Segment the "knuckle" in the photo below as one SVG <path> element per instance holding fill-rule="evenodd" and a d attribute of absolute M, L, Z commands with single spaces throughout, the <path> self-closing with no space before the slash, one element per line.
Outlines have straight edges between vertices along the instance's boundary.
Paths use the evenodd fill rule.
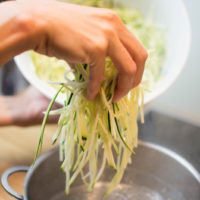
<path fill-rule="evenodd" d="M 148 57 L 148 53 L 147 50 L 144 49 L 142 54 L 142 58 L 145 62 L 146 61 Z"/>
<path fill-rule="evenodd" d="M 113 26 L 112 26 L 109 24 L 108 24 L 103 27 L 105 35 L 111 37 L 115 37 L 116 34 L 114 29 Z"/>
<path fill-rule="evenodd" d="M 84 48 L 86 53 L 91 56 L 94 56 L 98 54 L 98 55 L 100 54 L 102 56 L 106 53 L 108 45 L 108 41 L 103 33 L 101 33 L 99 34 L 94 37 L 88 38 L 85 42 Z"/>
<path fill-rule="evenodd" d="M 29 13 L 24 12 L 24 13 L 17 16 L 16 19 L 16 24 L 17 28 L 23 31 L 27 31 L 26 32 L 31 30 L 31 28 L 33 25 L 33 21 Z"/>
<path fill-rule="evenodd" d="M 146 50 L 144 48 L 143 51 L 142 50 L 138 56 L 138 62 L 143 63 L 141 64 L 145 64 L 146 61 L 148 57 L 148 54 Z"/>
<path fill-rule="evenodd" d="M 134 76 L 136 73 L 136 65 L 132 65 L 131 67 L 127 67 L 124 72 L 125 72 L 126 75 L 130 76 Z"/>
<path fill-rule="evenodd" d="M 89 62 L 90 60 L 88 56 L 86 55 L 80 57 L 80 61 L 78 61 L 82 64 L 90 63 Z"/>
<path fill-rule="evenodd" d="M 93 47 L 93 52 L 96 54 L 101 54 L 99 55 L 105 54 L 105 53 L 107 49 L 107 41 L 104 39 L 100 39 L 96 41 L 95 40 Z"/>
<path fill-rule="evenodd" d="M 112 22 L 116 22 L 119 18 L 117 14 L 113 11 L 108 9 L 105 9 L 105 16 L 108 21 L 112 23 Z"/>
<path fill-rule="evenodd" d="M 86 52 L 82 51 L 83 52 L 79 52 L 79 56 L 78 57 L 79 63 L 84 64 L 88 64 L 90 61 L 90 55 L 89 57 L 90 54 Z"/>

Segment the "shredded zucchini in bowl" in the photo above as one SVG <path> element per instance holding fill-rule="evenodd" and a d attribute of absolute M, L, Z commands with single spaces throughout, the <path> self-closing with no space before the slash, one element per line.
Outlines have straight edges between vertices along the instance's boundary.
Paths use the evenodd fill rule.
<path fill-rule="evenodd" d="M 117 103 L 112 103 L 112 99 L 117 77 L 117 72 L 111 60 L 107 57 L 106 62 L 104 78 L 99 94 L 93 102 L 87 101 L 86 92 L 88 82 L 89 66 L 86 64 L 77 64 L 74 70 L 69 69 L 66 63 L 55 58 L 51 58 L 31 52 L 32 59 L 36 68 L 36 72 L 41 79 L 46 81 L 49 80 L 55 85 L 60 88 L 53 99 L 52 99 L 43 121 L 41 133 L 36 153 L 35 160 L 41 150 L 46 121 L 49 115 L 60 115 L 58 123 L 58 128 L 51 142 L 54 144 L 59 140 L 60 154 L 60 160 L 63 162 L 61 167 L 66 175 L 66 194 L 70 192 L 70 187 L 79 174 L 82 178 L 83 182 L 87 187 L 88 191 L 92 191 L 95 184 L 101 177 L 107 164 L 115 170 L 115 174 L 110 182 L 105 195 L 110 194 L 120 182 L 123 176 L 124 172 L 134 153 L 133 149 L 137 146 L 138 139 L 137 120 L 137 116 L 139 104 L 143 104 L 144 95 L 141 86 L 139 86 L 130 91 L 128 95 L 124 97 Z M 150 53 L 150 57 L 146 65 L 145 72 L 143 80 L 148 80 L 144 88 L 154 88 L 159 77 L 164 54 L 163 31 L 150 20 L 146 20 L 139 11 L 125 8 L 113 8 L 118 14 L 130 30 L 135 34 Z M 82 1 L 82 0 L 77 1 L 73 0 L 73 2 L 100 7 L 110 7 L 114 5 L 113 1 L 93 0 Z M 52 106 L 60 92 L 66 93 L 66 98 L 63 108 L 56 110 L 51 110 Z M 144 121 L 142 107 L 141 108 L 142 123 Z M 101 162 L 99 167 L 98 162 Z"/>

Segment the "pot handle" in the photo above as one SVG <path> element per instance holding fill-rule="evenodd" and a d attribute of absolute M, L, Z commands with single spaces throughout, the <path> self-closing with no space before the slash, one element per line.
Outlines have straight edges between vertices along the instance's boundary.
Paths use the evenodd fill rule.
<path fill-rule="evenodd" d="M 3 173 L 1 179 L 1 183 L 4 189 L 12 196 L 19 200 L 23 200 L 24 199 L 22 195 L 19 194 L 11 188 L 8 182 L 8 180 L 9 176 L 10 176 L 15 173 L 20 172 L 26 172 L 30 169 L 29 168 L 28 166 L 16 166 L 18 167 L 14 167 L 7 170 Z"/>

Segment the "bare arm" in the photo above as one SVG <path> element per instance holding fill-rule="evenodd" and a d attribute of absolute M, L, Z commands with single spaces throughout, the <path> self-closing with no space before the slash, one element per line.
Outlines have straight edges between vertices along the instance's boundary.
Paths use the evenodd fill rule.
<path fill-rule="evenodd" d="M 19 2 L 13 1 L 7 1 L 9 2 L 0 3 L 0 66 L 16 55 L 30 49 L 34 49 L 38 42 L 40 38 L 42 31 L 39 27 L 39 23 L 29 16 L 27 12 L 23 13 L 23 9 Z"/>
<path fill-rule="evenodd" d="M 38 52 L 51 56 L 55 56 L 65 60 L 70 63 L 86 63 L 90 65 L 90 76 L 88 90 L 88 99 L 93 101 L 99 90 L 104 74 L 105 58 L 109 55 L 118 71 L 118 81 L 113 100 L 117 101 L 123 96 L 127 94 L 129 90 L 138 85 L 141 81 L 147 54 L 144 48 L 132 34 L 128 30 L 116 14 L 111 10 L 74 5 L 53 0 L 19 0 L 0 4 L 0 65 L 16 55 L 26 50 L 33 49 Z"/>

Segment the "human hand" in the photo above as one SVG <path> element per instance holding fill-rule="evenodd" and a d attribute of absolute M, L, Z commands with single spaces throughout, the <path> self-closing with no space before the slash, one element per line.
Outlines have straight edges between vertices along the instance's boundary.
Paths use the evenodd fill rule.
<path fill-rule="evenodd" d="M 32 86 L 29 86 L 29 87 L 19 94 L 14 96 L 0 96 L 0 126 L 11 125 L 25 126 L 41 124 L 42 121 L 44 116 L 43 112 L 46 111 L 47 108 L 50 102 L 50 100 L 44 96 L 36 89 Z M 49 116 L 47 122 L 50 123 L 56 123 L 58 120 L 58 116 Z M 55 104 L 52 109 L 55 109 L 59 107 L 59 105 Z"/>
<path fill-rule="evenodd" d="M 24 35 L 28 35 L 28 42 L 24 42 L 24 45 L 29 45 L 25 48 L 32 49 L 38 52 L 50 56 L 54 56 L 66 60 L 69 64 L 78 63 L 87 63 L 90 67 L 89 84 L 87 92 L 88 98 L 89 100 L 93 100 L 97 94 L 104 76 L 105 59 L 107 56 L 111 58 L 118 71 L 118 80 L 113 99 L 114 102 L 119 100 L 122 97 L 128 93 L 128 91 L 139 84 L 142 78 L 145 62 L 147 58 L 147 52 L 134 36 L 125 26 L 117 15 L 112 11 L 108 9 L 82 6 L 51 0 L 17 0 L 17 4 L 19 12 L 17 19 L 19 28 L 24 31 L 21 37 Z"/>

